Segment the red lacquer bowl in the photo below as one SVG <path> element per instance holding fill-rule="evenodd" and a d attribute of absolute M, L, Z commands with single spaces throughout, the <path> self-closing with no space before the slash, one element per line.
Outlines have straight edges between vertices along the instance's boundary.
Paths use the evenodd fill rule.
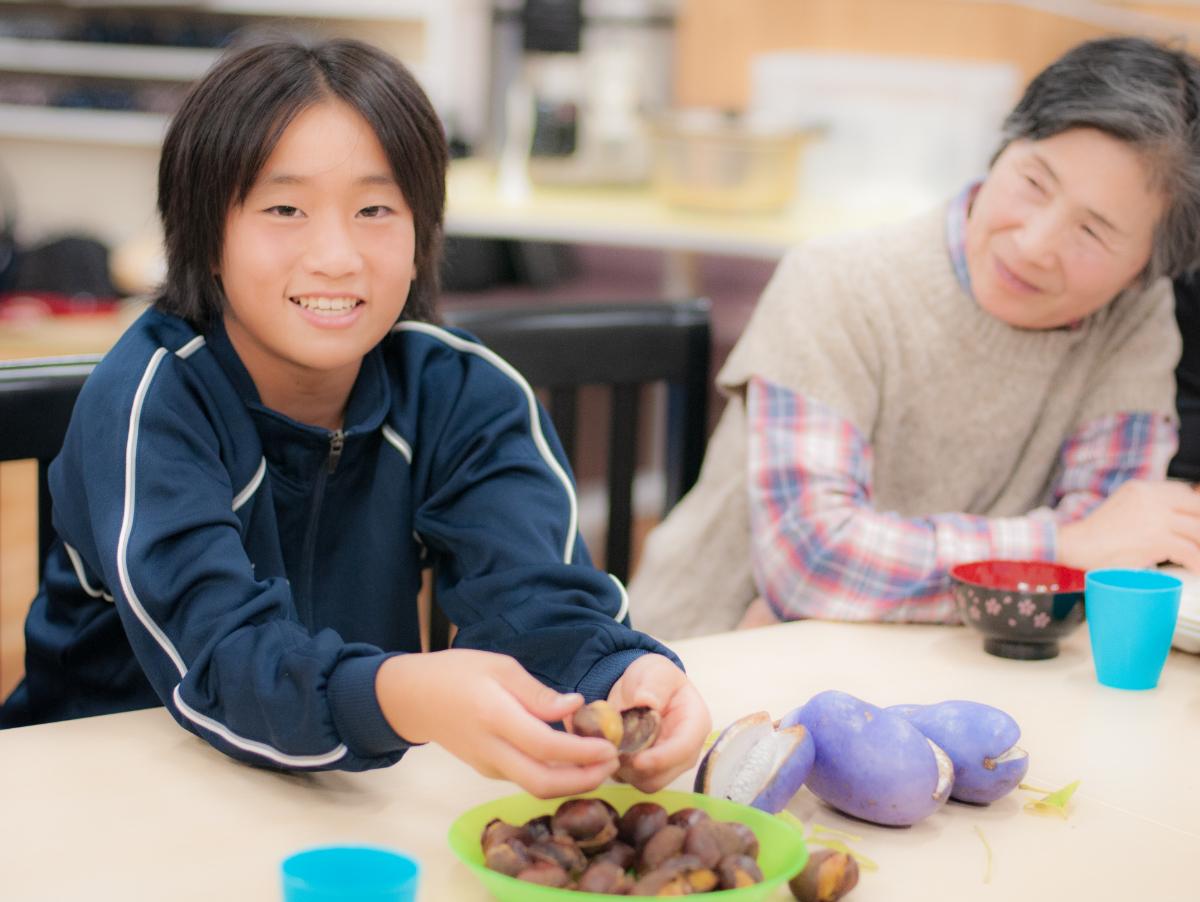
<path fill-rule="evenodd" d="M 951 570 L 953 592 L 964 623 L 984 634 L 984 650 L 996 656 L 1026 660 L 1053 659 L 1059 652 L 1058 640 L 1078 627 L 1084 620 L 1085 571 L 1049 562 L 1001 560 L 987 560 L 960 564 Z"/>

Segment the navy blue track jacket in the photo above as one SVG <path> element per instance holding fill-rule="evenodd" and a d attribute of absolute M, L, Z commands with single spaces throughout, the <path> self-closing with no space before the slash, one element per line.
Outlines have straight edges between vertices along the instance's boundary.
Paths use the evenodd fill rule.
<path fill-rule="evenodd" d="M 417 600 L 423 567 L 435 562 L 437 600 L 459 629 L 454 646 L 506 653 L 551 687 L 602 698 L 632 660 L 648 650 L 674 656 L 656 641 L 629 628 L 625 590 L 614 578 L 593 568 L 577 529 L 575 491 L 556 435 L 525 380 L 501 358 L 465 335 L 423 323 L 402 323 L 365 357 L 339 433 L 303 425 L 265 407 L 221 326 L 202 337 L 181 319 L 151 309 L 141 317 L 98 366 L 82 390 L 62 452 L 49 469 L 57 540 L 27 623 L 27 675 L 0 713 L 4 725 L 55 720 L 164 704 L 178 722 L 236 759 L 288 769 L 364 769 L 396 762 L 408 745 L 383 718 L 374 691 L 375 672 L 389 654 L 419 651 Z"/>

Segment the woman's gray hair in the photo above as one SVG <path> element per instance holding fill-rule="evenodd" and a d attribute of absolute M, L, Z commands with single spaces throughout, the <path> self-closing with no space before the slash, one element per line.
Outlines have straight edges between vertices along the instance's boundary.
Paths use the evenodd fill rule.
<path fill-rule="evenodd" d="M 1197 107 L 1200 90 L 1200 61 L 1189 53 L 1134 36 L 1090 41 L 1075 47 L 1035 77 L 1003 124 L 1003 142 L 997 155 L 1015 139 L 1042 140 L 1074 128 L 1094 128 L 1129 144 L 1143 157 L 1167 205 L 1158 225 L 1150 261 L 1141 276 L 1143 285 L 1162 275 L 1173 277 L 1200 268 L 1200 124 Z"/>

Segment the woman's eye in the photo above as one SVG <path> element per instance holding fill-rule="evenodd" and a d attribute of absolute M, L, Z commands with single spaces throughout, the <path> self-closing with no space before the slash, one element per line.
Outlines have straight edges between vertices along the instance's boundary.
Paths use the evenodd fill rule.
<path fill-rule="evenodd" d="M 280 216 L 289 218 L 293 218 L 300 215 L 300 210 L 294 206 L 286 205 L 275 205 L 268 208 L 266 212 Z"/>
<path fill-rule="evenodd" d="M 390 208 L 383 205 L 374 205 L 363 208 L 359 213 L 366 218 L 378 218 L 383 216 L 390 212 Z"/>
<path fill-rule="evenodd" d="M 1026 176 L 1024 178 L 1028 185 L 1041 194 L 1043 191 L 1042 185 L 1032 177 Z"/>

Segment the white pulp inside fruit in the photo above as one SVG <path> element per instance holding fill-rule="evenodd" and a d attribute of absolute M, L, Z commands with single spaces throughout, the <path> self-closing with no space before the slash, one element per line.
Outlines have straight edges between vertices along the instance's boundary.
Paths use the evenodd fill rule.
<path fill-rule="evenodd" d="M 764 718 L 732 729 L 711 752 L 707 777 L 707 793 L 719 797 L 737 800 L 730 794 L 734 783 L 742 780 L 742 765 L 758 743 L 774 730 L 768 719 Z"/>
<path fill-rule="evenodd" d="M 796 750 L 801 740 L 794 732 L 776 732 L 770 723 L 749 725 L 736 736 L 730 737 L 729 745 L 713 752 L 717 758 L 710 780 L 710 794 L 744 804 L 751 804 L 762 792 Z"/>
<path fill-rule="evenodd" d="M 933 795 L 934 799 L 944 799 L 948 796 L 953 784 L 954 769 L 952 761 L 944 751 L 931 740 L 927 740 L 934 754 L 938 771 L 938 781 Z"/>
<path fill-rule="evenodd" d="M 991 763 L 991 767 L 1011 761 L 1018 760 L 1022 760 L 1028 757 L 1027 752 L 1018 746 L 1014 745 L 997 757 L 990 759 Z M 988 763 L 985 759 L 985 767 Z"/>

